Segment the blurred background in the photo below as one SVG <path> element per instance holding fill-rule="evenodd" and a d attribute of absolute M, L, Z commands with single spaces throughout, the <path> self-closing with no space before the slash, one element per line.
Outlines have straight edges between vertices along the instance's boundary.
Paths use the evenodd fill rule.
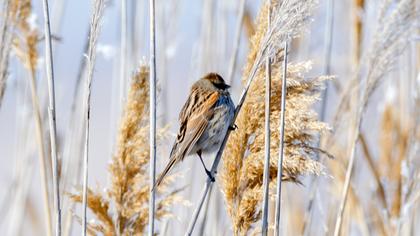
<path fill-rule="evenodd" d="M 187 97 L 191 84 L 205 74 L 214 71 L 227 78 L 234 45 L 235 27 L 239 18 L 240 0 L 173 0 L 169 1 L 156 1 L 158 105 L 158 128 L 169 126 L 170 134 L 158 147 L 158 171 L 164 167 L 178 126 L 178 113 Z M 149 56 L 148 0 L 123 0 L 119 1 L 107 1 L 102 20 L 102 26 L 96 50 L 97 58 L 92 86 L 89 176 L 89 188 L 105 192 L 109 182 L 108 167 L 114 154 L 119 121 L 130 79 L 142 62 L 147 64 Z M 28 72 L 19 60 L 16 50 L 12 48 L 6 89 L 0 108 L 0 231 L 8 235 L 45 235 L 45 228 L 38 156 L 30 90 Z M 88 40 L 90 17 L 93 3 L 85 0 L 50 0 L 50 8 L 56 87 L 58 154 L 60 162 L 73 179 L 64 188 L 63 193 L 76 191 L 81 185 L 78 169 L 83 153 L 82 144 L 75 138 L 81 132 L 77 124 L 82 121 L 83 62 Z M 356 73 L 361 55 L 368 51 L 377 26 L 378 14 L 382 1 L 344 0 L 334 2 L 332 9 L 330 0 L 322 0 L 314 10 L 311 22 L 299 39 L 292 40 L 289 59 L 293 62 L 312 60 L 312 69 L 306 78 L 325 74 L 325 46 L 328 10 L 333 9 L 333 26 L 331 42 L 331 62 L 328 75 L 335 75 L 334 83 L 344 88 Z M 409 35 L 408 44 L 395 57 L 394 69 L 386 75 L 371 99 L 362 126 L 376 168 L 386 164 L 382 158 L 386 146 L 392 152 L 397 152 L 397 144 L 401 137 L 396 134 L 384 135 L 383 119 L 386 110 L 405 132 L 417 128 L 415 113 L 420 108 L 414 104 L 418 91 L 420 61 L 419 24 L 417 17 L 416 29 Z M 284 235 L 331 235 L 340 192 L 336 189 L 342 182 L 337 173 L 345 174 L 346 155 L 342 152 L 343 158 L 326 161 L 342 163 L 337 166 L 327 164 L 326 174 L 320 177 L 315 193 L 311 225 L 302 232 L 302 226 L 313 187 L 313 176 L 302 177 L 302 185 L 286 184 L 282 206 L 287 214 L 282 214 L 282 228 Z M 351 203 L 362 207 L 355 214 L 349 214 L 350 221 L 341 235 L 394 235 L 395 232 L 372 229 L 378 221 L 370 209 L 378 185 L 364 158 L 362 148 L 357 148 L 353 184 L 357 201 Z M 158 223 L 158 228 L 166 227 L 166 235 L 179 235 L 185 231 L 206 178 L 205 174 L 196 158 L 188 158 L 177 168 L 184 176 L 176 183 L 178 187 L 189 185 L 181 194 L 190 204 L 173 206 L 172 219 Z M 264 0 L 246 1 L 236 69 L 231 83 L 233 100 L 236 104 L 242 89 L 242 69 L 246 60 L 251 35 L 255 28 L 255 19 Z M 230 220 L 225 210 L 223 197 L 217 181 L 210 197 L 206 223 L 203 227 L 202 235 L 232 235 Z M 42 122 L 45 127 L 44 136 L 48 137 L 47 103 L 48 99 L 44 60 L 44 40 L 39 42 L 36 74 Z M 418 180 L 419 153 L 418 148 L 419 137 L 417 133 L 407 147 L 416 146 L 409 168 L 400 163 L 392 165 L 378 177 L 384 185 L 391 184 L 384 190 L 394 192 L 399 185 L 387 180 L 387 173 L 391 173 L 392 168 L 409 169 L 413 180 Z M 418 187 L 412 187 L 415 196 L 405 208 L 410 214 L 394 216 L 391 221 L 402 221 L 405 215 L 412 223 L 409 231 L 397 231 L 401 235 L 416 235 L 420 233 L 420 209 L 418 201 L 420 194 Z M 31 29 L 38 29 L 42 37 L 42 1 L 32 1 L 32 11 L 27 21 Z M 329 89 L 326 105 L 326 122 L 332 124 L 340 96 L 335 89 Z M 76 220 L 68 234 L 80 235 L 81 226 Z M 63 195 L 63 212 L 70 211 L 67 196 Z M 206 160 L 207 167 L 211 165 L 213 158 L 209 156 Z M 79 205 L 73 210 L 76 215 L 81 213 Z M 392 4 L 396 7 L 403 1 L 395 0 Z M 386 193 L 388 203 L 395 199 Z M 2 0 L 2 15 L 5 15 L 4 5 Z M 313 108 L 319 110 L 321 102 Z M 418 6 L 420 1 L 411 1 Z M 409 157 L 407 152 L 401 156 Z"/>

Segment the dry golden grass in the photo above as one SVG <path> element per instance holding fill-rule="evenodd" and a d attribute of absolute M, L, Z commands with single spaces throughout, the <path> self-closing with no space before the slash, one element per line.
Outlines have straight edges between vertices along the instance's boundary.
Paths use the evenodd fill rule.
<path fill-rule="evenodd" d="M 349 2 L 336 1 L 334 13 L 345 14 L 333 16 L 334 30 L 331 43 L 331 70 L 343 76 L 335 91 L 328 96 L 327 118 L 335 115 L 334 133 L 322 136 L 322 147 L 337 158 L 326 162 L 330 178 L 318 178 L 315 187 L 312 212 L 305 212 L 309 197 L 300 191 L 301 186 L 288 184 L 283 188 L 282 233 L 295 236 L 303 227 L 308 235 L 321 234 L 331 235 L 337 220 L 337 212 L 340 199 L 345 199 L 341 235 L 417 235 L 420 228 L 416 225 L 419 217 L 420 195 L 420 107 L 419 85 L 420 53 L 418 20 L 420 11 L 416 0 L 378 1 L 353 0 Z M 220 180 L 226 203 L 226 207 L 216 199 L 209 200 L 202 226 L 202 235 L 224 235 L 232 225 L 234 235 L 261 235 L 260 226 L 264 160 L 264 124 L 265 70 L 263 66 L 266 54 L 273 57 L 272 73 L 270 199 L 269 219 L 274 218 L 274 186 L 277 180 L 282 65 L 284 40 L 295 37 L 310 14 L 301 14 L 301 20 L 289 16 L 291 11 L 301 12 L 303 7 L 313 5 L 316 0 L 273 0 L 272 33 L 267 33 L 267 5 L 263 5 L 257 21 L 252 23 L 252 8 L 245 10 L 243 29 L 250 43 L 248 59 L 243 72 L 243 82 L 252 76 L 253 69 L 260 67 L 236 122 L 238 129 L 232 133 L 224 154 Z M 2 112 L 15 119 L 17 143 L 17 168 L 10 186 L 10 196 L 19 196 L 9 202 L 9 195 L 0 204 L 2 210 L 10 205 L 10 209 L 1 212 L 7 232 L 34 233 L 52 235 L 52 221 L 51 164 L 47 148 L 43 117 L 38 95 L 46 93 L 46 86 L 37 87 L 43 83 L 37 64 L 43 53 L 36 48 L 44 40 L 40 30 L 32 26 L 33 2 L 29 0 L 6 0 L 1 3 L 0 26 L 0 106 L 6 85 L 10 84 Z M 88 189 L 88 204 L 92 217 L 88 225 L 88 233 L 94 235 L 145 235 L 148 222 L 149 186 L 148 68 L 143 66 L 133 77 L 116 140 L 116 148 L 109 169 L 110 183 L 104 190 Z M 308 62 L 288 64 L 286 127 L 283 180 L 298 184 L 302 175 L 323 173 L 323 166 L 316 157 L 322 150 L 315 148 L 318 135 L 329 128 L 318 120 L 312 109 L 326 77 L 304 78 L 311 66 Z M 205 4 L 199 17 L 203 18 L 202 35 L 199 42 L 188 34 L 188 41 L 178 42 L 175 37 L 186 38 L 181 31 L 170 32 L 180 24 L 178 7 L 171 3 L 156 12 L 165 16 L 156 24 L 165 43 L 157 46 L 164 55 L 164 61 L 158 61 L 158 73 L 174 75 L 173 71 L 165 66 L 165 60 L 187 56 L 183 51 L 174 50 L 186 43 L 198 43 L 198 47 L 229 49 L 229 42 L 223 40 L 231 34 L 231 4 Z M 325 4 L 320 4 L 317 20 L 307 39 L 294 39 L 291 43 L 291 53 L 316 53 L 323 50 L 321 41 L 324 36 Z M 74 123 L 69 129 L 78 131 L 60 134 L 71 152 L 63 151 L 65 157 L 81 150 L 84 121 L 76 119 L 83 108 L 76 97 L 72 111 Z M 169 191 L 168 187 L 175 177 L 170 175 L 158 190 L 156 219 L 172 216 L 169 208 L 175 203 L 183 201 L 176 191 Z M 40 160 L 39 168 L 42 185 L 43 209 L 38 206 L 39 190 L 26 189 L 32 182 L 29 170 L 36 162 L 25 162 L 34 156 L 34 139 Z M 130 32 L 134 42 L 142 41 L 139 37 L 147 25 L 142 24 L 141 2 L 129 15 L 131 25 L 140 32 Z M 180 235 L 190 212 L 179 211 L 176 216 L 182 216 L 182 222 L 167 222 L 157 225 L 160 234 L 169 234 L 167 226 Z M 382 93 L 385 78 L 399 99 L 386 104 L 383 113 L 375 111 L 377 103 L 382 107 L 382 94 L 371 95 L 376 91 Z M 347 179 L 349 184 L 348 197 L 342 198 L 343 187 L 347 181 L 345 173 L 351 150 L 355 150 L 354 169 Z M 79 161 L 67 162 L 64 157 L 63 182 L 74 183 L 80 177 L 75 173 L 65 174 L 67 168 L 73 169 Z M 220 54 L 210 52 L 196 55 L 204 63 L 212 63 Z M 352 48 L 345 56 L 339 47 L 349 42 L 342 38 L 350 32 Z M 71 194 L 72 204 L 83 202 L 81 193 Z M 166 137 L 166 130 L 159 130 L 159 142 Z M 27 85 L 31 88 L 32 102 L 27 99 Z M 57 64 L 68 62 L 66 58 L 55 58 Z M 223 211 L 227 211 L 232 223 L 225 223 L 226 217 Z M 63 211 L 71 215 L 72 211 L 64 205 Z M 290 6 L 281 11 L 278 3 Z M 132 45 L 133 51 L 143 51 L 136 45 Z M 65 112 L 57 114 L 60 121 L 65 116 Z M 87 70 L 82 62 L 80 75 Z M 64 7 L 63 13 L 75 14 Z M 19 225 L 34 221 L 22 229 Z M 51 19 L 54 26 L 61 19 Z M 315 63 L 322 68 L 323 59 Z M 21 149 L 19 143 L 30 143 Z M 192 185 L 191 192 L 201 186 Z M 351 5 L 354 11 L 343 9 Z M 96 51 L 94 46 L 91 51 L 93 57 Z M 65 87 L 73 83 L 66 80 Z M 16 78 L 6 82 L 7 77 Z M 25 142 L 28 131 L 31 135 Z M 370 127 L 372 122 L 380 124 Z M 308 222 L 302 220 L 309 215 Z M 269 235 L 274 231 L 271 225 Z M 68 190 L 63 184 L 61 189 Z"/>
<path fill-rule="evenodd" d="M 9 64 L 9 59 L 11 48 L 12 43 L 14 35 L 13 31 L 17 21 L 17 16 L 19 11 L 21 7 L 22 2 L 15 0 L 13 1 L 3 1 L 3 12 L 1 13 L 0 30 L 0 106 L 1 106 L 6 87 L 6 81 L 8 76 Z"/>
<path fill-rule="evenodd" d="M 35 138 L 37 145 L 39 161 L 42 191 L 43 192 L 44 210 L 47 235 L 51 235 L 52 226 L 51 223 L 51 211 L 49 191 L 48 186 L 48 182 L 51 178 L 49 175 L 51 165 L 50 160 L 46 154 L 45 149 L 46 148 L 45 141 L 43 134 L 44 130 L 43 126 L 41 109 L 36 82 L 36 75 L 38 56 L 37 45 L 39 41 L 39 33 L 36 27 L 32 27 L 29 22 L 31 14 L 33 14 L 33 8 L 30 0 L 24 0 L 20 1 L 11 1 L 12 9 L 15 9 L 16 13 L 11 13 L 13 16 L 12 24 L 14 28 L 12 46 L 15 54 L 23 66 L 28 70 L 29 74 L 28 78 L 31 92 L 31 96 L 34 122 L 35 122 Z"/>
<path fill-rule="evenodd" d="M 366 161 L 362 163 L 366 164 L 370 173 L 365 173 L 374 179 L 376 186 L 373 190 L 372 197 L 369 201 L 362 201 L 357 195 L 361 191 L 359 185 L 350 185 L 348 205 L 346 212 L 347 217 L 342 224 L 349 225 L 352 221 L 356 222 L 360 230 L 364 228 L 374 231 L 379 235 L 397 235 L 399 231 L 398 227 L 405 221 L 402 209 L 404 205 L 407 205 L 407 200 L 418 192 L 418 186 L 412 183 L 415 182 L 415 173 L 419 173 L 415 166 L 405 167 L 411 169 L 414 179 L 408 180 L 407 189 L 404 193 L 404 178 L 407 178 L 403 165 L 409 163 L 408 158 L 410 135 L 410 130 L 415 130 L 414 123 L 410 120 L 402 121 L 398 111 L 390 104 L 386 104 L 385 108 L 380 119 L 380 127 L 378 135 L 378 145 L 369 146 L 366 139 L 360 135 L 360 140 L 361 150 Z M 345 164 L 335 161 L 330 161 L 328 167 L 336 181 L 334 193 L 339 196 L 341 187 L 344 181 L 344 172 Z M 346 163 L 345 149 L 335 145 L 329 150 L 342 162 Z M 368 226 L 364 220 L 371 219 L 372 224 Z M 380 157 L 375 157 L 374 152 L 376 148 Z M 368 207 L 368 211 L 362 209 Z M 346 225 L 342 228 L 346 229 Z"/>
<path fill-rule="evenodd" d="M 150 189 L 148 183 L 149 174 L 148 173 L 149 154 L 148 135 L 148 83 L 149 69 L 145 66 L 141 66 L 139 70 L 133 77 L 120 127 L 118 136 L 116 153 L 109 167 L 111 178 L 111 185 L 106 194 L 102 194 L 89 189 L 88 200 L 88 207 L 95 215 L 100 223 L 89 224 L 89 228 L 94 232 L 106 235 L 142 235 L 148 222 L 148 202 Z M 169 208 L 173 203 L 181 201 L 177 194 L 178 191 L 169 192 L 165 190 L 167 184 L 174 178 L 168 178 L 158 190 L 163 196 L 157 200 L 156 209 L 156 215 L 157 219 L 161 219 L 166 216 L 170 215 Z M 73 200 L 77 202 L 81 202 L 81 195 L 71 195 Z M 157 135 L 161 140 L 164 136 L 164 129 Z M 116 208 L 111 213 L 110 203 Z"/>
<path fill-rule="evenodd" d="M 348 123 L 343 120 L 354 119 L 350 117 L 355 115 L 358 120 L 363 121 L 363 115 L 374 91 L 381 85 L 389 72 L 395 68 L 396 62 L 399 56 L 409 44 L 409 35 L 413 30 L 416 20 L 419 16 L 419 12 L 415 10 L 415 1 L 411 0 L 403 0 L 394 6 L 391 1 L 383 1 L 379 10 L 378 23 L 377 27 L 373 34 L 372 39 L 368 48 L 364 53 L 355 74 L 341 93 L 333 124 L 334 130 L 338 135 L 331 136 L 328 144 L 335 140 L 343 132 L 348 128 L 353 129 L 358 127 L 340 127 L 344 124 Z M 353 94 L 359 94 L 360 98 L 359 101 L 353 102 L 354 98 Z M 366 81 L 361 84 L 360 81 Z"/>
<path fill-rule="evenodd" d="M 379 9 L 377 27 L 373 34 L 368 48 L 362 56 L 355 74 L 341 94 L 336 112 L 336 117 L 333 124 L 335 134 L 328 137 L 327 145 L 347 142 L 347 151 L 342 152 L 350 156 L 350 163 L 357 163 L 358 160 L 352 162 L 357 158 L 356 145 L 359 141 L 362 145 L 362 150 L 367 161 L 368 166 L 371 171 L 373 178 L 377 183 L 376 196 L 373 209 L 376 209 L 376 216 L 372 217 L 376 219 L 382 215 L 383 222 L 375 224 L 382 229 L 375 230 L 378 232 L 391 232 L 391 234 L 398 233 L 392 229 L 393 219 L 388 218 L 392 211 L 389 199 L 398 199 L 398 197 L 389 196 L 387 187 L 382 184 L 383 177 L 379 170 L 381 169 L 375 158 L 371 154 L 375 153 L 368 148 L 377 151 L 377 145 L 371 148 L 367 144 L 362 131 L 362 126 L 367 108 L 372 95 L 379 87 L 388 76 L 388 74 L 398 63 L 398 57 L 404 50 L 408 43 L 409 34 L 413 30 L 418 14 L 414 7 L 415 1 L 409 0 L 403 0 L 396 3 L 389 1 L 383 1 Z M 345 190 L 349 187 L 351 192 L 352 185 L 351 180 L 352 173 L 358 173 L 362 171 L 353 171 L 353 164 L 348 167 L 348 174 L 342 194 L 339 210 L 339 216 L 345 209 L 350 211 L 356 207 L 364 207 L 363 205 L 357 206 L 350 203 L 346 208 L 346 194 Z M 380 165 L 390 165 L 396 171 L 400 173 L 395 176 L 396 180 L 395 191 L 399 192 L 400 184 L 397 177 L 402 171 L 398 162 L 391 163 L 387 162 L 380 163 Z M 387 146 L 382 150 L 385 152 L 395 153 L 397 143 L 391 144 L 392 152 Z M 401 209 L 400 202 L 401 199 L 395 203 L 395 209 Z M 346 163 L 348 158 L 347 156 L 341 156 L 342 163 Z M 339 230 L 340 221 L 338 220 L 335 228 Z M 403 143 L 406 138 L 400 136 L 399 138 Z M 360 186 L 352 186 L 356 189 L 360 192 Z M 387 134 L 379 134 L 387 139 Z M 346 223 L 351 224 L 351 219 Z"/>
<path fill-rule="evenodd" d="M 222 184 L 228 211 L 231 218 L 235 235 L 245 235 L 260 218 L 261 214 L 261 208 L 264 161 L 264 97 L 265 91 L 264 78 L 264 70 L 260 69 L 257 74 L 236 122 L 238 129 L 231 135 L 224 154 L 224 163 L 221 176 Z M 310 63 L 290 63 L 288 67 L 287 82 L 287 93 L 285 123 L 285 156 L 283 164 L 284 169 L 282 179 L 299 183 L 299 176 L 306 174 L 321 174 L 323 167 L 319 162 L 312 159 L 319 150 L 314 148 L 317 134 L 328 129 L 325 124 L 317 120 L 317 114 L 310 108 L 318 99 L 318 92 L 322 87 L 322 83 L 325 77 L 306 79 L 302 76 L 310 69 Z M 272 155 L 270 159 L 270 187 L 273 188 L 276 182 L 279 142 L 279 128 L 281 91 L 282 57 L 283 51 L 274 52 L 275 57 L 272 64 L 271 119 L 271 151 Z M 258 52 L 260 43 L 266 32 L 268 6 L 264 5 L 259 15 L 255 34 L 251 40 L 250 50 L 243 78 L 247 78 Z"/>
<path fill-rule="evenodd" d="M 381 124 L 381 128 L 379 136 L 379 150 L 380 154 L 379 163 L 381 163 L 379 170 L 381 180 L 387 183 L 387 187 L 385 187 L 385 199 L 388 200 L 385 209 L 390 213 L 384 217 L 390 217 L 384 221 L 390 223 L 394 220 L 401 218 L 401 206 L 403 195 L 402 189 L 403 183 L 403 175 L 402 166 L 407 157 L 410 132 L 409 131 L 412 126 L 412 122 L 408 121 L 402 123 L 398 114 L 392 106 L 388 104 L 383 113 Z M 392 231 L 394 235 L 397 231 L 395 224 L 391 224 L 390 227 Z"/>
<path fill-rule="evenodd" d="M 255 27 L 253 22 L 252 19 L 251 15 L 248 9 L 245 9 L 244 16 L 244 20 L 243 24 L 246 32 L 247 39 L 251 38 L 254 35 L 255 31 Z"/>
<path fill-rule="evenodd" d="M 39 37 L 39 33 L 36 28 L 32 29 L 28 22 L 29 18 L 32 13 L 32 6 L 31 1 L 27 0 L 23 0 L 25 1 L 20 1 L 17 19 L 16 26 L 17 31 L 13 41 L 13 48 L 15 53 L 25 67 L 35 76 L 35 72 L 38 58 L 37 45 Z"/>
<path fill-rule="evenodd" d="M 363 25 L 361 17 L 365 2 L 364 0 L 354 0 L 354 8 L 353 12 L 354 12 L 353 16 L 354 26 L 354 54 L 354 59 L 355 65 L 358 63 L 361 55 L 362 44 L 363 34 L 362 36 L 363 30 Z"/>
<path fill-rule="evenodd" d="M 341 193 L 341 189 L 345 180 L 345 169 L 347 165 L 348 160 L 346 159 L 347 157 L 346 149 L 338 144 L 335 144 L 328 149 L 334 156 L 335 160 L 331 160 L 326 163 L 328 167 L 329 172 L 334 179 L 333 189 L 332 193 L 334 197 L 328 205 L 331 210 L 329 211 L 330 217 L 328 223 L 328 227 L 333 230 L 336 219 L 336 212 L 334 207 L 334 201 L 339 198 Z M 348 196 L 348 211 L 345 211 L 344 216 L 343 225 L 343 229 L 349 229 L 352 219 L 358 224 L 359 228 L 362 232 L 366 232 L 368 227 L 367 222 L 368 216 L 365 215 L 365 211 L 363 207 L 363 199 L 361 199 L 359 195 L 359 191 L 355 189 L 353 185 L 350 185 Z M 342 230 L 343 236 L 347 230 Z M 372 209 L 377 211 L 378 208 Z M 379 214 L 381 212 L 375 212 Z"/>

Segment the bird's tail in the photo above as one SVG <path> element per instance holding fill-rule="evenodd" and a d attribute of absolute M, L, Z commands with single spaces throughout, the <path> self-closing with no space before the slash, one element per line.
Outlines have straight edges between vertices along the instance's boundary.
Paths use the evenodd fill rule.
<path fill-rule="evenodd" d="M 167 165 L 163 171 L 159 176 L 156 181 L 154 186 L 153 187 L 151 191 L 154 191 L 156 187 L 160 185 L 164 178 L 172 168 L 175 164 L 177 159 L 178 158 L 172 157 Z"/>

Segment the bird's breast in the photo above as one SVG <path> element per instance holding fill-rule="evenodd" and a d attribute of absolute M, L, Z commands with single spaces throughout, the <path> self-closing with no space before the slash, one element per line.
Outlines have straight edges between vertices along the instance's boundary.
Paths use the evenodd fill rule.
<path fill-rule="evenodd" d="M 215 107 L 214 114 L 208 123 L 206 130 L 200 138 L 197 143 L 197 149 L 201 149 L 204 152 L 213 152 L 217 150 L 220 146 L 223 140 L 233 118 L 234 114 L 234 106 L 232 101 L 229 96 L 221 96 L 217 102 Z"/>

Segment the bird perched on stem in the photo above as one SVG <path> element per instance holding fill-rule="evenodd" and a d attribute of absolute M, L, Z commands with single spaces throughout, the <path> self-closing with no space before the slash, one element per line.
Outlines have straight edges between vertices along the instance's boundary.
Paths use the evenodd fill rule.
<path fill-rule="evenodd" d="M 216 73 L 210 73 L 205 76 L 193 84 L 188 98 L 181 111 L 179 116 L 180 126 L 176 139 L 171 152 L 169 162 L 155 183 L 155 187 L 159 185 L 167 174 L 176 164 L 184 159 L 186 155 L 197 154 L 209 178 L 214 182 L 214 178 L 206 167 L 202 159 L 202 153 L 210 153 L 216 151 L 220 146 L 228 129 L 234 127 L 230 127 L 234 114 L 235 108 L 228 90 L 230 86 L 226 84 L 222 77 Z"/>

